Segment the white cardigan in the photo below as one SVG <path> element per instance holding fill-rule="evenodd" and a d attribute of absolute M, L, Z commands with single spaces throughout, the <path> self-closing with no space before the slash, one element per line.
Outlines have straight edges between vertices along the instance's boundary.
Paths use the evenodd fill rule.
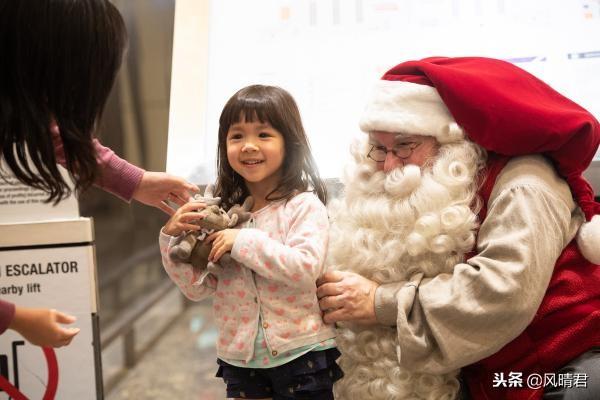
<path fill-rule="evenodd" d="M 240 230 L 231 252 L 232 262 L 228 265 L 223 265 L 217 276 L 211 275 L 201 281 L 196 281 L 191 264 L 175 263 L 168 257 L 169 246 L 177 239 L 161 232 L 159 240 L 163 264 L 170 278 L 177 284 L 184 295 L 193 300 L 199 300 L 213 294 L 213 308 L 219 332 L 217 355 L 222 358 L 249 361 L 252 357 L 260 317 L 262 321 L 268 347 L 273 355 L 335 337 L 335 329 L 323 323 L 316 293 L 316 280 L 323 272 L 328 239 L 329 226 L 326 208 L 314 193 L 304 192 L 287 201 L 277 201 L 252 214 L 252 219 Z"/>

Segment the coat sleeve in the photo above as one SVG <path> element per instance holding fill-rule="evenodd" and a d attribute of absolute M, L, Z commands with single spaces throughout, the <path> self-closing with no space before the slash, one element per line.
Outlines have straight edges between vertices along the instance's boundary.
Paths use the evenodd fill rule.
<path fill-rule="evenodd" d="M 94 146 L 96 150 L 98 164 L 101 170 L 101 174 L 95 184 L 102 189 L 128 202 L 132 200 L 133 195 L 141 180 L 145 171 L 138 167 L 117 156 L 110 148 L 104 146 L 96 139 L 94 139 Z"/>
<path fill-rule="evenodd" d="M 93 139 L 93 145 L 96 151 L 96 157 L 101 174 L 95 183 L 95 185 L 108 192 L 115 195 L 125 201 L 131 201 L 134 193 L 141 180 L 145 170 L 138 167 L 117 156 L 114 151 L 109 148 L 102 145 L 97 139 Z M 59 132 L 58 125 L 52 124 L 51 130 L 55 153 L 58 163 L 66 168 L 66 162 L 63 145 Z"/>
<path fill-rule="evenodd" d="M 162 261 L 165 270 L 170 278 L 179 288 L 184 295 L 191 300 L 195 301 L 199 301 L 213 294 L 217 286 L 218 280 L 213 274 L 206 274 L 201 277 L 194 270 L 191 264 L 187 263 L 181 263 L 173 261 L 169 256 L 169 250 L 176 242 L 177 238 L 164 234 L 161 230 L 159 238 L 159 243 Z"/>

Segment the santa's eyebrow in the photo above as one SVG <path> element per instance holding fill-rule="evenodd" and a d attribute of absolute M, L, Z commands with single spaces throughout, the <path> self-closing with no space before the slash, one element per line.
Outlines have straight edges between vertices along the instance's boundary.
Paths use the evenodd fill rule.
<path fill-rule="evenodd" d="M 416 137 L 414 136 L 398 136 L 394 138 L 394 144 L 397 144 L 401 142 L 414 142 L 416 141 Z"/>

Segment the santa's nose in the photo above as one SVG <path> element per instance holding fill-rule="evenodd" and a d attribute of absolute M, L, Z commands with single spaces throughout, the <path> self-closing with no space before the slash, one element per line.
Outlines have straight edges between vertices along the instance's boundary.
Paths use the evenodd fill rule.
<path fill-rule="evenodd" d="M 393 152 L 388 152 L 385 159 L 383 166 L 383 170 L 386 174 L 387 173 L 400 166 L 404 165 L 403 161 L 399 158 L 394 155 Z"/>

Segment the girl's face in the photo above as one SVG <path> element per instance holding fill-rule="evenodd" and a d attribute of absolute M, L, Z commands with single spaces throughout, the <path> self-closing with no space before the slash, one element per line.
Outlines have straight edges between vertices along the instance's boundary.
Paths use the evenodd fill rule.
<path fill-rule="evenodd" d="M 251 194 L 256 191 L 268 193 L 277 187 L 280 180 L 285 153 L 285 144 L 283 135 L 268 123 L 263 123 L 258 120 L 254 122 L 239 122 L 231 125 L 227 133 L 226 141 L 228 161 L 233 170 L 243 177 Z"/>

